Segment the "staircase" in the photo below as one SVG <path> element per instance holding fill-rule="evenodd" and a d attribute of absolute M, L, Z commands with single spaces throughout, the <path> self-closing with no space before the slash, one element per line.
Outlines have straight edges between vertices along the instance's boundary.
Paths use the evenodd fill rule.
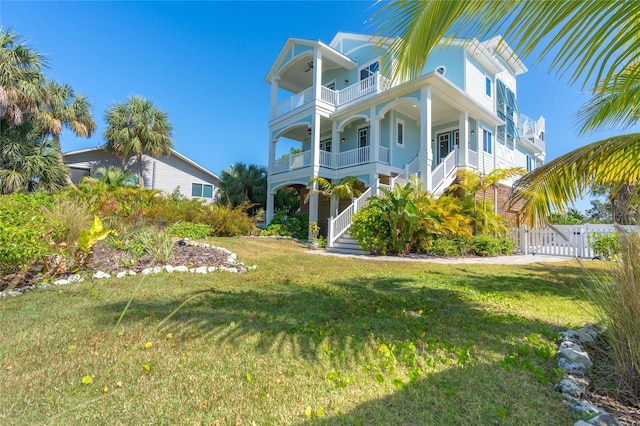
<path fill-rule="evenodd" d="M 364 255 L 369 254 L 361 248 L 358 242 L 351 238 L 348 229 L 334 242 L 332 247 L 327 247 L 325 252 L 334 253 L 345 254 Z"/>

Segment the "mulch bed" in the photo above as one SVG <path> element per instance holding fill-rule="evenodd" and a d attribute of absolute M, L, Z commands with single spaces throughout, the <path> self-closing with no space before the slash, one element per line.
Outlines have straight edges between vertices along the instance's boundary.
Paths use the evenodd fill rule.
<path fill-rule="evenodd" d="M 131 254 L 111 248 L 99 242 L 94 248 L 94 254 L 85 271 L 87 275 L 97 271 L 102 271 L 110 274 L 114 274 L 124 270 L 139 272 L 146 268 L 160 265 L 153 262 L 150 256 L 145 255 L 134 262 Z M 174 246 L 172 256 L 167 263 L 173 266 L 185 265 L 189 267 L 210 266 L 232 266 L 227 263 L 229 252 L 219 248 L 188 245 L 178 242 Z M 0 277 L 0 291 L 4 290 L 18 277 L 19 282 L 16 288 L 27 287 L 37 284 L 44 278 L 42 273 L 43 263 L 36 263 L 33 268 L 22 277 L 17 274 L 10 274 Z M 71 274 L 65 274 L 56 277 L 57 280 Z"/>

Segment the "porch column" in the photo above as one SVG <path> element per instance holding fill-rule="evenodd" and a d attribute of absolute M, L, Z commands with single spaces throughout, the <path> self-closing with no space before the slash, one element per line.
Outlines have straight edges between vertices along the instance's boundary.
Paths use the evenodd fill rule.
<path fill-rule="evenodd" d="M 275 194 L 269 191 L 267 193 L 266 214 L 266 225 L 270 224 L 272 222 L 274 215 L 274 200 Z M 269 188 L 269 185 L 266 187 Z"/>
<path fill-rule="evenodd" d="M 273 118 L 275 117 L 276 113 L 275 113 L 278 102 L 279 77 L 273 77 L 272 81 L 271 82 L 271 87 L 270 110 L 270 117 Z"/>
<path fill-rule="evenodd" d="M 379 120 L 376 116 L 375 111 L 375 106 L 370 107 L 370 118 L 371 140 L 371 145 L 370 162 L 375 163 L 379 161 L 380 135 L 380 127 Z"/>
<path fill-rule="evenodd" d="M 318 48 L 314 49 L 313 72 L 313 85 L 314 99 L 318 100 L 321 99 L 322 77 L 322 55 Z"/>
<path fill-rule="evenodd" d="M 312 172 L 310 179 L 314 178 L 319 176 L 320 164 L 320 123 L 321 119 L 320 115 L 316 113 L 313 116 L 311 124 L 311 140 L 312 162 Z M 310 195 L 309 200 L 309 222 L 314 222 L 318 223 L 318 193 Z M 317 183 L 314 183 L 310 189 L 312 190 L 317 189 Z"/>
<path fill-rule="evenodd" d="M 335 170 L 337 170 L 337 154 L 340 150 L 340 134 L 338 131 L 336 122 L 332 122 L 332 128 L 331 151 L 331 167 Z"/>
<path fill-rule="evenodd" d="M 430 192 L 432 189 L 432 167 L 433 157 L 431 136 L 432 138 L 432 126 L 431 117 L 432 119 L 431 91 L 429 87 L 421 87 L 420 112 L 420 143 L 419 158 L 420 172 L 423 189 Z"/>
<path fill-rule="evenodd" d="M 269 149 L 268 170 L 268 174 L 269 172 L 270 174 L 273 169 L 275 163 L 276 149 L 277 140 L 273 140 L 270 142 Z"/>
<path fill-rule="evenodd" d="M 461 112 L 459 118 L 459 147 L 458 158 L 459 162 L 458 166 L 467 166 L 469 161 L 468 157 L 469 139 L 469 129 L 468 112 Z"/>

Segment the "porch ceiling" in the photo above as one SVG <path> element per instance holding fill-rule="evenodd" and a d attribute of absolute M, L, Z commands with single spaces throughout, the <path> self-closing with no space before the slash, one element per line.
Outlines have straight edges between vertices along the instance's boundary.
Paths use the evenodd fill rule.
<path fill-rule="evenodd" d="M 438 122 L 456 120 L 459 114 L 459 110 L 447 102 L 447 99 L 434 93 L 432 96 L 432 122 Z M 411 102 L 406 101 L 399 104 L 394 107 L 395 110 L 404 115 L 411 118 L 417 122 L 420 122 L 420 107 L 419 103 Z"/>
<path fill-rule="evenodd" d="M 308 67 L 310 63 L 315 66 L 311 52 L 308 54 L 299 56 L 291 61 L 291 62 L 280 75 L 279 86 L 284 89 L 297 94 L 312 86 L 313 82 L 313 68 Z M 342 65 L 327 57 L 323 57 L 322 63 L 322 72 L 324 73 L 330 70 L 341 68 Z"/>

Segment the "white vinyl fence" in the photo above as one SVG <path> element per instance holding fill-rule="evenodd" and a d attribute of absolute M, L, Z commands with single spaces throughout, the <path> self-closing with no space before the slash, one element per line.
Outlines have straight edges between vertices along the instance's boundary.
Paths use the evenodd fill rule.
<path fill-rule="evenodd" d="M 595 255 L 589 244 L 593 234 L 606 234 L 621 231 L 632 233 L 640 232 L 640 228 L 636 226 L 626 226 L 606 224 L 587 224 L 583 225 L 554 225 L 543 228 L 533 228 L 526 226 L 510 229 L 510 236 L 516 244 L 516 251 L 521 254 L 536 254 L 585 258 L 594 258 Z"/>

